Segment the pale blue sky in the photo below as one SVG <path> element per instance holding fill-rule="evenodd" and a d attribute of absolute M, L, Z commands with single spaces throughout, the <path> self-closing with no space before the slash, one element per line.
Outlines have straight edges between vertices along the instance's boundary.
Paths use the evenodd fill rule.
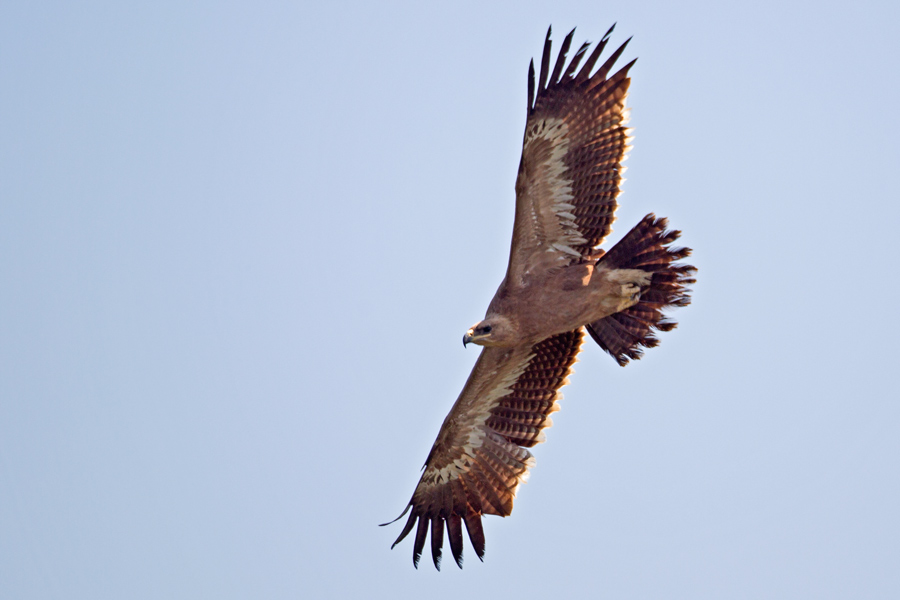
<path fill-rule="evenodd" d="M 896 598 L 900 592 L 900 422 L 897 345 L 900 98 L 897 2 L 630 2 L 367 3 L 3 3 L 0 7 L 0 598 L 461 598 L 465 597 L 746 598 Z M 480 564 L 466 541 L 466 568 L 412 568 L 410 540 L 389 551 L 401 525 L 377 528 L 404 509 L 436 433 L 478 354 L 458 340 L 481 317 L 506 267 L 525 108 L 527 64 L 539 52 L 549 23 L 558 42 L 575 25 L 575 43 L 598 40 L 614 21 L 613 45 L 635 36 L 622 61 L 637 57 L 629 102 L 636 134 L 614 240 L 651 210 L 681 229 L 699 270 L 693 305 L 674 314 L 681 325 L 640 361 L 623 369 L 589 343 L 510 519 L 486 518 L 487 556 Z"/>

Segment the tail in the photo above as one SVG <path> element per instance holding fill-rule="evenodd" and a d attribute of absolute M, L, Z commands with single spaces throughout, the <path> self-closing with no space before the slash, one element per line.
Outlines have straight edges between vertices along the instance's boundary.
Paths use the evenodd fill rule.
<path fill-rule="evenodd" d="M 652 330 L 668 331 L 676 327 L 676 323 L 663 317 L 662 310 L 671 307 L 687 306 L 690 302 L 690 289 L 685 287 L 696 282 L 692 275 L 697 271 L 695 267 L 673 262 L 691 255 L 690 248 L 670 248 L 671 244 L 680 237 L 680 231 L 666 231 L 667 219 L 663 218 L 658 219 L 651 212 L 607 253 L 598 261 L 607 267 L 645 270 L 653 274 L 649 287 L 643 290 L 638 304 L 587 325 L 587 329 L 593 339 L 623 367 L 632 359 L 639 359 L 643 354 L 643 348 L 655 347 L 659 342 Z"/>

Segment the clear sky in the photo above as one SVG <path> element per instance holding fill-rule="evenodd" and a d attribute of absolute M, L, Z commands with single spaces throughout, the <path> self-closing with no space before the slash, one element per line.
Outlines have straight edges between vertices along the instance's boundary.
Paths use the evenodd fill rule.
<path fill-rule="evenodd" d="M 895 2 L 628 2 L 268 3 L 105 2 L 0 4 L 0 597 L 9 599 L 602 597 L 607 598 L 900 598 L 900 426 L 897 235 L 900 218 L 899 4 Z M 614 21 L 613 45 L 635 36 L 621 63 L 638 56 L 629 99 L 636 136 L 613 242 L 649 211 L 671 218 L 699 269 L 693 304 L 673 314 L 681 325 L 640 361 L 623 368 L 588 343 L 511 518 L 486 518 L 487 556 L 482 565 L 466 542 L 466 568 L 412 568 L 410 540 L 389 550 L 402 525 L 376 527 L 399 514 L 413 491 L 423 461 L 479 350 L 459 343 L 464 330 L 481 318 L 506 268 L 525 110 L 527 66 L 552 23 L 557 44 L 576 25 L 575 43 L 598 40 Z"/>

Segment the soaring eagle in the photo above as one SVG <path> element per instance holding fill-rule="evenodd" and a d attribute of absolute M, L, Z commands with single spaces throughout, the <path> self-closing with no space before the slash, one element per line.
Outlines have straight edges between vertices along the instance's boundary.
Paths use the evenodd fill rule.
<path fill-rule="evenodd" d="M 622 366 L 659 342 L 652 330 L 669 331 L 676 325 L 663 317 L 662 309 L 688 305 L 694 267 L 674 262 L 691 254 L 689 249 L 671 247 L 681 232 L 666 230 L 667 220 L 649 214 L 606 253 L 597 247 L 610 232 L 630 140 L 625 103 L 633 60 L 609 77 L 613 65 L 625 49 L 628 40 L 591 74 L 615 26 L 612 26 L 578 71 L 590 45 L 583 44 L 566 67 L 566 57 L 575 30 L 568 34 L 550 73 L 551 42 L 549 29 L 545 40 L 536 96 L 534 62 L 529 65 L 527 116 L 521 160 L 516 181 L 516 211 L 508 270 L 482 320 L 468 330 L 462 341 L 484 347 L 461 393 L 443 423 L 410 502 L 399 518 L 412 511 L 394 546 L 416 528 L 412 560 L 417 567 L 430 529 L 433 562 L 440 569 L 445 526 L 454 560 L 462 568 L 464 522 L 477 557 L 483 560 L 485 544 L 481 515 L 510 515 L 518 485 L 526 480 L 535 459 L 527 449 L 542 441 L 567 379 L 582 343 L 584 330 Z"/>

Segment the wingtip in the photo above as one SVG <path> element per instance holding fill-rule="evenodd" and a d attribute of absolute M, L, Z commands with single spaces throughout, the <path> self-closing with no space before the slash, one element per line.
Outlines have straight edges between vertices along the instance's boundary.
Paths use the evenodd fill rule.
<path fill-rule="evenodd" d="M 409 511 L 413 504 L 409 503 L 400 515 L 396 518 L 395 519 L 388 522 L 377 525 L 380 527 L 383 527 L 392 524 L 397 521 L 401 519 Z"/>
<path fill-rule="evenodd" d="M 609 38 L 613 32 L 618 22 L 614 22 L 612 25 L 604 35 L 601 40 L 601 41 L 605 41 L 609 39 Z"/>
<path fill-rule="evenodd" d="M 534 60 L 533 57 L 530 61 L 527 79 L 527 109 L 526 114 L 529 116 L 534 105 L 535 85 L 535 75 Z"/>

